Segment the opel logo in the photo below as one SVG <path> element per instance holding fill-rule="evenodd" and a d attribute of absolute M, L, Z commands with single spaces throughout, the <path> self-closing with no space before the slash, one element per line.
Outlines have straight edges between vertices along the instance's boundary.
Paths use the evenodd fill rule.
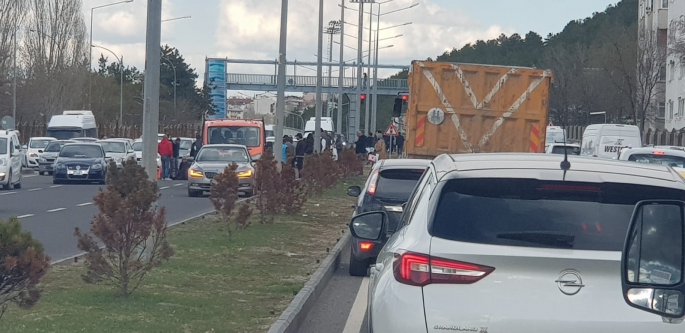
<path fill-rule="evenodd" d="M 580 273 L 574 270 L 564 270 L 560 275 L 556 282 L 560 291 L 566 295 L 570 295 L 569 296 L 577 294 L 584 286 Z"/>

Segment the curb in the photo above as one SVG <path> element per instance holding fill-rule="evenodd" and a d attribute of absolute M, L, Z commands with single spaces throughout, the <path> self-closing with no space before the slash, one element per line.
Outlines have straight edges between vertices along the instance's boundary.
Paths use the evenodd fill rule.
<path fill-rule="evenodd" d="M 350 234 L 346 233 L 337 243 L 316 271 L 312 275 L 310 279 L 298 293 L 288 307 L 270 328 L 267 333 L 294 333 L 298 331 L 307 315 L 312 309 L 328 283 L 339 266 L 342 250 L 349 244 L 350 238 Z"/>
<path fill-rule="evenodd" d="M 208 215 L 214 214 L 215 213 L 214 209 L 209 211 L 180 221 L 172 223 L 167 223 L 167 228 L 169 228 L 181 224 L 186 223 L 193 220 L 201 218 Z M 83 256 L 87 253 L 82 252 L 78 254 L 50 262 L 50 266 L 55 265 L 70 264 L 70 261 L 74 261 L 74 260 Z M 242 198 L 235 202 L 238 203 L 254 198 L 253 196 L 249 198 Z M 104 250 L 104 246 L 100 248 Z"/>

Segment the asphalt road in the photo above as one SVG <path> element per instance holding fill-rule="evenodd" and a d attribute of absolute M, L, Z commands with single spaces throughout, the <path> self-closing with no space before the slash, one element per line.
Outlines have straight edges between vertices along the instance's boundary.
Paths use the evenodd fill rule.
<path fill-rule="evenodd" d="M 345 248 L 341 257 L 340 265 L 312 310 L 308 315 L 298 333 L 318 333 L 322 332 L 333 333 L 368 333 L 367 329 L 366 312 L 368 277 L 353 277 L 348 274 L 349 257 L 350 249 Z"/>
<path fill-rule="evenodd" d="M 33 236 L 42 242 L 48 255 L 54 261 L 70 257 L 80 253 L 76 246 L 76 240 L 74 236 L 74 230 L 76 226 L 84 230 L 89 230 L 92 219 L 97 214 L 97 210 L 93 203 L 93 198 L 99 191 L 101 185 L 91 184 L 78 184 L 52 185 L 52 176 L 40 176 L 36 174 L 23 175 L 22 189 L 14 190 L 0 190 L 0 220 L 6 220 L 13 216 L 19 217 L 24 229 L 31 232 Z M 161 197 L 157 204 L 167 208 L 167 222 L 171 224 L 185 220 L 213 210 L 211 204 L 207 198 L 191 198 L 187 197 L 186 181 L 159 180 L 158 184 L 160 188 Z"/>

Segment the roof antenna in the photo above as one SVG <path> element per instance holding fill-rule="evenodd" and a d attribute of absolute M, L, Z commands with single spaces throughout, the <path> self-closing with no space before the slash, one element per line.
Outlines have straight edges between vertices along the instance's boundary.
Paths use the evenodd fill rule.
<path fill-rule="evenodd" d="M 563 137 L 564 151 L 564 160 L 560 163 L 560 167 L 564 172 L 563 180 L 565 180 L 566 173 L 569 169 L 570 171 L 571 166 L 570 162 L 568 160 L 568 152 L 566 144 L 566 129 L 562 128 Z"/>

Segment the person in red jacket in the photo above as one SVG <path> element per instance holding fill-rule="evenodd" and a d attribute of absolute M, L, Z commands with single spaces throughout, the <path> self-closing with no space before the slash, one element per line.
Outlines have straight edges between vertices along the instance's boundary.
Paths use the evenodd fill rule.
<path fill-rule="evenodd" d="M 161 156 L 162 168 L 162 179 L 170 179 L 170 164 L 173 157 L 173 147 L 168 135 L 165 135 L 162 139 L 158 145 L 158 152 Z"/>

